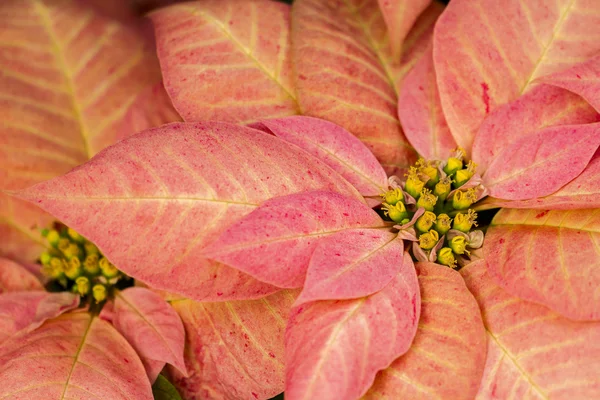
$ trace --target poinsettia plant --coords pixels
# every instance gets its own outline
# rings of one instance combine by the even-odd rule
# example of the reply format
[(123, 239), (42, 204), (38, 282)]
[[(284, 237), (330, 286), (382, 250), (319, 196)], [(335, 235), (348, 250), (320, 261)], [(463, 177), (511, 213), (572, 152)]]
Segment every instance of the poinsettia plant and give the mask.
[[(32, 158), (8, 157), (4, 201), (10, 234), (4, 255), (27, 262), (40, 257), (42, 240), (29, 227), (41, 219), (58, 219), (94, 243), (110, 264), (152, 289), (105, 289), (116, 308), (125, 292), (160, 293), (178, 313), (185, 328), (185, 366), (167, 367), (169, 376), (184, 398), (266, 399), (285, 390), (285, 398), (595, 398), (600, 390), (594, 371), (599, 367), (599, 274), (598, 184), (600, 132), (597, 89), (599, 16), (597, 4), (581, 1), (555, 4), (454, 0), (447, 7), (427, 1), (296, 0), (292, 7), (267, 0), (205, 1), (176, 4), (151, 13), (164, 87), (148, 77), (91, 66), (80, 70), (105, 43), (82, 23), (66, 36), (69, 40), (98, 41), (91, 57), (65, 46), (61, 10), (35, 2), (7, 3), (10, 15), (35, 15), (46, 36), (33, 34), (16, 17), (6, 36), (12, 40), (23, 32), (40, 47), (53, 42), (55, 75), (11, 68), (1, 79), (16, 80), (7, 93), (6, 143), (26, 142)], [(71, 319), (112, 330), (101, 318), (71, 311), (58, 317), (57, 307), (31, 320), (32, 309), (49, 294), (39, 294), (19, 317), (25, 324), (11, 346), (0, 346), (0, 379), (9, 380), (26, 363), (11, 355), (29, 348), (18, 344), (47, 332), (70, 331), (80, 340), (76, 352), (61, 348), (59, 353), (71, 356), (70, 373), (59, 375), (66, 366), (39, 364), (44, 372), (28, 390), (51, 385), (76, 392), (81, 383), (70, 380), (87, 363), (79, 358), (89, 339)], [(83, 282), (97, 276), (84, 273), (62, 286), (86, 295), (90, 305), (108, 301), (92, 289), (105, 281)], [(77, 137), (76, 159), (67, 164), (57, 149), (36, 140)], [(66, 81), (67, 99), (22, 88), (25, 73), (38, 78), (31, 83), (53, 91)], [(53, 277), (52, 256), (38, 259), (60, 286), (72, 259), (67, 255)], [(85, 388), (91, 396), (105, 393), (93, 383)], [(115, 84), (120, 79), (141, 82), (134, 88)], [(180, 119), (184, 120), (129, 136), (136, 131)], [(118, 62), (114, 55), (97, 58), (96, 63)], [(21, 44), (25, 55), (35, 50), (33, 43)], [(125, 333), (142, 358), (157, 359), (139, 349)], [(89, 94), (89, 83), (104, 81)], [(79, 122), (65, 130), (66, 119)], [(49, 349), (33, 349), (38, 358)], [(149, 40), (140, 29), (137, 41)]]

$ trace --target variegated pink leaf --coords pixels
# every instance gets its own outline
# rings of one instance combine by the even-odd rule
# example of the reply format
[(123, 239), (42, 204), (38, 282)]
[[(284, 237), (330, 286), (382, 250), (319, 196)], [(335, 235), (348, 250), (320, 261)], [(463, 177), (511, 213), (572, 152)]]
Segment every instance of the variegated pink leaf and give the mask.
[(43, 287), (39, 280), (30, 272), (24, 267), (8, 259), (2, 258), (0, 256), (0, 294), (7, 292), (29, 291), (36, 290), (43, 290)]
[(600, 23), (600, 13), (587, 11), (594, 9), (592, 0), (560, 0), (556, 2), (509, 0), (499, 2), (494, 0), (453, 0), (437, 23), (434, 38), (434, 57), (442, 104), (449, 127), (457, 143), (468, 150), (483, 119), (498, 106), (514, 100), (531, 88), (537, 78), (565, 69), (587, 59), (600, 51), (600, 40), (592, 34)]
[[(412, 268), (412, 274), (404, 273), (399, 274), (382, 290), (370, 296), (355, 300), (319, 301), (303, 305), (292, 310), (292, 314), (286, 333), (286, 398), (291, 400), (306, 399), (355, 399), (365, 394), (373, 382), (378, 371), (389, 366), (392, 361), (403, 354), (409, 349), (416, 331), (420, 312), (420, 296), (416, 273)], [(405, 259), (410, 261), (410, 256), (406, 255)]]
[(600, 323), (596, 322), (584, 323), (571, 321), (551, 311), (545, 307), (531, 303), (510, 295), (495, 284), (486, 270), (485, 261), (480, 261), (463, 268), (461, 272), (469, 289), (474, 295), (480, 306), (488, 336), (487, 360), (477, 400), (517, 398), (522, 399), (591, 399), (600, 397), (600, 383), (597, 378), (597, 372), (600, 367)]
[(110, 260), (126, 273), (158, 289), (164, 289), (200, 300), (223, 300), (227, 298), (257, 298), (277, 290), (233, 269), (208, 260), (202, 253), (203, 247), (219, 236), (228, 225), (249, 213), (268, 198), (309, 190), (327, 190), (362, 199), (356, 190), (333, 170), (297, 147), (257, 130), (224, 123), (206, 122), (194, 124), (176, 123), (135, 135), (107, 149), (89, 162), (61, 177), (37, 185), (22, 192), (21, 196), (45, 209), (95, 243)]
[(266, 202), (239, 222), (232, 225), (215, 241), (205, 250), (206, 257), (228, 265), (252, 276), (261, 281), (283, 288), (295, 288), (302, 287), (310, 259), (317, 245), (329, 235), (352, 228), (381, 228), (387, 226), (377, 213), (358, 200), (332, 192), (312, 191), (276, 198)]
[[(538, 79), (541, 82), (553, 85), (566, 89), (579, 95), (587, 101), (600, 113), (600, 54), (588, 60), (575, 65), (570, 68)], [(596, 40), (600, 39), (597, 35)]]
[(416, 267), (420, 286), (421, 300), (421, 313), (417, 332), (409, 351), (392, 363), (390, 367), (380, 372), (364, 400), (379, 399), (409, 399), (413, 400), (444, 399), (466, 400), (473, 399), (478, 390), (486, 360), (486, 335), (478, 305), (459, 274), (446, 267), (431, 263), (417, 263)]
[(510, 144), (530, 134), (545, 128), (560, 125), (574, 125), (591, 123), (600, 121), (600, 115), (582, 98), (565, 90), (548, 85), (536, 85), (528, 92), (514, 101), (499, 107), (486, 118), (475, 137), (472, 150), (472, 158), (478, 165), (478, 171), (484, 171), (499, 153)]
[(150, 128), (157, 127), (170, 122), (180, 122), (181, 118), (173, 106), (169, 97), (164, 88), (162, 82), (150, 87), (138, 94), (138, 95), (127, 111), (121, 125), (118, 129), (118, 140), (124, 139), (134, 134)]
[(69, 313), (49, 321), (33, 332), (15, 336), (0, 348), (0, 398), (36, 400), (59, 399), (80, 399), (153, 400), (151, 387), (140, 360), (135, 352), (123, 337), (108, 323), (87, 313)]
[(364, 196), (376, 196), (386, 191), (388, 185), (386, 173), (372, 153), (358, 139), (343, 128), (325, 120), (309, 117), (295, 116), (281, 119), (265, 120), (258, 122), (256, 127), (271, 133), (284, 140), (299, 146), (324, 162), (345, 178)]
[(600, 123), (580, 125), (567, 125), (547, 128), (519, 139), (506, 147), (496, 156), (483, 176), (483, 183), (489, 191), (490, 195), (499, 198), (510, 200), (525, 200), (550, 195), (577, 177), (587, 166), (600, 144)]
[(600, 208), (600, 152), (597, 152), (584, 171), (573, 180), (551, 195), (546, 197), (519, 201), (507, 201), (493, 198), (489, 198), (484, 201), (485, 207), (493, 208), (496, 207), (517, 208), (538, 209), (573, 209)]
[(296, 292), (285, 290), (259, 300), (212, 303), (201, 303), (188, 300), (176, 300), (172, 304), (182, 318), (186, 331), (185, 359), (190, 375), (187, 379), (171, 367), (168, 367), (174, 384), (185, 399), (190, 400), (220, 399), (225, 400), (246, 400), (267, 399), (283, 391), (284, 387), (284, 333), (291, 306), (296, 296)]
[(543, 304), (569, 318), (577, 320), (600, 320), (600, 234), (600, 209), (588, 210), (553, 211), (502, 209), (495, 217), (487, 232), (483, 249), (486, 256), (491, 277), (502, 287), (510, 293), (523, 299)]
[(166, 88), (174, 102), (175, 107), (186, 121), (215, 120), (246, 123), (265, 118), (273, 118), (296, 114), (299, 112), (293, 88), (289, 55), (289, 5), (267, 0), (252, 0), (241, 2), (233, 0), (205, 0), (176, 5), (158, 10), (151, 15), (155, 28), (159, 56)]
[(292, 52), (298, 97), (303, 114), (323, 118), (341, 125), (362, 140), (372, 150), (388, 173), (407, 167), (415, 160), (415, 153), (404, 137), (396, 114), (397, 100), (395, 89), (394, 64), (388, 43), (385, 25), (376, 0), (359, 1), (355, 0), (344, 1), (296, 0), (292, 12)]
[(398, 102), (398, 114), (407, 138), (420, 155), (429, 159), (444, 159), (448, 157), (451, 150), (457, 146), (450, 132), (441, 107), (432, 55), (431, 45), (413, 69), (406, 76), (400, 88), (400, 93)]
[(316, 248), (310, 260), (303, 290), (295, 305), (318, 300), (340, 300), (360, 298), (370, 295), (382, 289), (399, 274), (413, 274), (414, 266), (411, 260), (403, 260), (403, 241), (399, 239), (397, 234), (387, 230), (361, 229), (349, 229), (334, 234), (321, 241)]
[(5, 340), (20, 331), (25, 330), (29, 332), (37, 328), (47, 320), (58, 316), (65, 312), (76, 308), (79, 304), (79, 296), (71, 293), (52, 293), (41, 291), (24, 291), (20, 292), (4, 293), (0, 295), (0, 348)]
[(176, 367), (185, 375), (187, 375), (186, 367), (184, 363), (183, 354), (185, 338), (184, 327), (177, 313), (157, 294), (145, 288), (132, 287), (116, 294), (112, 322), (114, 326), (128, 341), (136, 351), (141, 358), (153, 361), (166, 362)]
[(394, 60), (400, 58), (404, 40), (420, 14), (428, 7), (432, 0), (377, 0), (388, 31), (389, 43)]
[[(0, 38), (0, 175), (0, 189), (20, 189), (61, 174), (80, 164), (103, 148), (115, 142), (117, 129), (129, 104), (141, 89), (160, 80), (159, 66), (145, 36), (138, 30), (116, 21), (108, 19), (93, 8), (77, 0), (49, 1), (20, 0), (0, 2), (0, 12), (3, 22)], [(33, 261), (43, 248), (38, 230), (50, 223), (51, 217), (28, 204), (0, 193), (0, 233), (4, 239), (1, 254), (22, 261)]]

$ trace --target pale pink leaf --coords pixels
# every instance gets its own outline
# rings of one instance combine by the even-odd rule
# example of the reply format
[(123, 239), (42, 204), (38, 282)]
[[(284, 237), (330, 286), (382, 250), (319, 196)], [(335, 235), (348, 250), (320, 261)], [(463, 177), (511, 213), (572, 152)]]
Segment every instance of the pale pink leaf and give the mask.
[(325, 120), (310, 117), (298, 116), (288, 117), (288, 118), (269, 120), (263, 120), (259, 122), (267, 131), (284, 140), (299, 146), (324, 162), (345, 178), (364, 196), (373, 196), (381, 194), (387, 190), (387, 175), (373, 154), (357, 138), (341, 127)]
[(486, 234), (483, 250), (487, 260), (491, 278), (510, 293), (523, 299), (543, 304), (569, 318), (576, 320), (596, 320), (600, 319), (600, 235), (600, 209), (584, 210), (554, 211), (503, 209), (495, 217)]
[(157, 127), (170, 122), (180, 122), (181, 118), (173, 106), (170, 99), (167, 94), (162, 83), (157, 84), (149, 87), (138, 95), (129, 108), (118, 130), (117, 138), (120, 140), (124, 139), (134, 134), (150, 128)]
[(340, 176), (324, 164), (297, 147), (257, 130), (224, 123), (206, 122), (196, 124), (174, 123), (135, 135), (107, 149), (89, 162), (65, 175), (25, 190), (20, 195), (50, 212), (63, 222), (94, 242), (119, 269), (157, 289), (163, 289), (201, 300), (223, 300), (227, 298), (257, 298), (277, 290), (233, 269), (205, 259), (202, 248), (215, 239), (233, 222), (243, 217), (269, 198), (309, 190), (327, 190), (362, 199), (356, 190)]
[(377, 0), (387, 28), (392, 54), (395, 59), (399, 58), (402, 52), (402, 47), (404, 40), (420, 14), (428, 7), (432, 0)]
[(406, 76), (400, 88), (400, 93), (398, 102), (398, 114), (407, 138), (420, 155), (428, 159), (445, 159), (456, 146), (455, 142), (446, 123), (440, 102), (432, 56), (431, 45), (413, 69)]
[[(0, 1), (0, 14), (4, 15), (0, 39), (0, 143), (0, 189), (20, 189), (67, 172), (116, 140), (117, 129), (132, 98), (145, 87), (160, 80), (159, 65), (146, 37), (137, 29), (106, 17), (99, 12), (77, 0), (47, 1)], [(0, 254), (22, 261), (34, 261), (42, 250), (39, 229), (45, 227), (51, 220), (51, 216), (28, 204), (0, 193), (0, 236), (4, 239)]]
[(600, 367), (600, 322), (583, 323), (572, 321), (559, 315), (544, 307), (510, 295), (495, 284), (486, 269), (485, 261), (478, 261), (460, 270), (469, 289), (477, 300), (481, 309), (488, 336), (487, 360), (477, 399), (481, 400), (514, 398), (519, 399), (592, 399), (600, 397), (600, 383), (597, 378), (597, 372)]
[(587, 59), (600, 51), (600, 41), (590, 32), (596, 32), (600, 21), (600, 14), (587, 12), (585, 8), (594, 9), (591, 0), (559, 0), (555, 2), (511, 0), (502, 1), (490, 0), (452, 0), (436, 25), (434, 37), (434, 59), (442, 106), (450, 129), (457, 143), (469, 151), (476, 133), (485, 117), (499, 106), (514, 100), (531, 88), (537, 78), (565, 69)]
[(499, 153), (510, 144), (530, 134), (545, 128), (560, 125), (574, 125), (598, 122), (600, 117), (596, 111), (582, 98), (565, 90), (548, 85), (536, 85), (528, 92), (514, 101), (498, 107), (483, 122), (474, 140), (472, 151), (472, 159), (478, 164), (478, 171), (483, 172)]
[(351, 228), (363, 227), (368, 228), (385, 227), (385, 223), (376, 212), (358, 200), (332, 192), (312, 191), (272, 199), (264, 203), (257, 209), (240, 221), (232, 225), (215, 241), (205, 250), (206, 257), (228, 265), (252, 276), (259, 280), (279, 287), (290, 288), (302, 287), (310, 259), (317, 245), (329, 235)]
[(399, 274), (413, 274), (414, 267), (411, 260), (403, 260), (403, 241), (397, 237), (399, 235), (388, 230), (360, 229), (348, 229), (330, 236), (318, 244), (310, 260), (303, 290), (295, 305), (318, 300), (338, 300), (353, 299), (368, 296), (382, 289), (395, 277)]
[[(411, 273), (400, 273), (383, 290), (365, 298), (351, 300), (319, 301), (303, 305), (292, 310), (292, 314), (286, 333), (286, 399), (294, 400), (303, 399), (355, 399), (365, 394), (373, 382), (378, 371), (388, 367), (391, 362), (403, 354), (409, 349), (417, 329), (420, 311), (420, 296), (416, 273), (413, 268)], [(410, 256), (406, 255), (405, 259), (410, 261)]]
[(69, 313), (49, 321), (31, 333), (16, 336), (9, 340), (0, 350), (0, 397), (5, 398), (29, 400), (72, 399), (153, 400), (151, 386), (145, 373), (141, 362), (135, 352), (123, 337), (108, 323), (83, 311), (82, 313)]
[(43, 287), (39, 280), (30, 272), (24, 267), (8, 259), (2, 258), (0, 256), (0, 294), (7, 292), (29, 291), (36, 290), (43, 290)]
[(600, 208), (600, 152), (597, 152), (584, 171), (570, 182), (549, 196), (534, 199), (517, 201), (507, 201), (493, 198), (489, 198), (484, 201), (485, 207), (494, 208), (500, 207), (513, 208), (544, 209), (573, 209)]
[(225, 400), (246, 400), (267, 399), (284, 391), (284, 333), (290, 309), (297, 293), (292, 291), (284, 290), (259, 300), (212, 303), (201, 303), (188, 300), (174, 301), (172, 304), (182, 318), (186, 331), (186, 364), (191, 376), (187, 378), (171, 367), (168, 367), (174, 384), (185, 399), (190, 400), (220, 399)]
[(415, 159), (415, 154), (403, 135), (396, 113), (397, 97), (395, 90), (394, 63), (387, 40), (386, 28), (376, 0), (361, 1), (357, 0), (342, 1), (296, 0), (292, 10), (292, 52), (297, 92), (302, 114), (323, 118), (338, 124), (355, 135), (368, 146), (388, 173), (408, 167)]
[(389, 368), (380, 372), (364, 400), (379, 399), (391, 400), (404, 399), (418, 400), (439, 399), (467, 400), (473, 399), (478, 390), (486, 360), (486, 335), (478, 305), (473, 296), (468, 290), (460, 274), (447, 267), (431, 263), (417, 263), (416, 267), (420, 286), (421, 300), (421, 311), (418, 330), (409, 351), (391, 364)]
[(588, 60), (575, 65), (563, 71), (557, 72), (550, 75), (539, 78), (539, 82), (550, 84), (566, 89), (581, 96), (600, 113), (600, 54)]
[(185, 339), (185, 334), (182, 322), (177, 314), (166, 301), (157, 294), (147, 289), (132, 287), (116, 294), (112, 321), (113, 325), (128, 341), (140, 356), (144, 359), (169, 363), (179, 369), (183, 374), (187, 375), (186, 367), (183, 358), (183, 350)]
[(418, 18), (409, 32), (402, 46), (402, 55), (399, 65), (394, 67), (394, 75), (397, 91), (401, 86), (403, 80), (408, 72), (416, 65), (432, 44), (435, 23), (445, 8), (443, 4), (433, 0), (430, 5), (425, 10)]
[(578, 176), (587, 166), (600, 144), (600, 123), (580, 125), (567, 125), (548, 128), (536, 132), (517, 140), (503, 149), (494, 159), (483, 176), (483, 183), (488, 190), (491, 196), (509, 200), (523, 200), (546, 196), (555, 192)]
[(41, 291), (28, 291), (5, 293), (0, 295), (0, 347), (3, 346), (3, 341), (22, 330), (31, 331), (37, 328), (47, 320), (58, 316), (65, 312), (76, 308), (79, 304), (79, 296), (71, 293), (52, 293)]
[(205, 0), (185, 3), (161, 9), (151, 14), (157, 38), (157, 48), (166, 88), (173, 100), (174, 105), (185, 121), (217, 120), (229, 122), (250, 122), (265, 118), (275, 118), (299, 113), (292, 82), (289, 54), (289, 5), (267, 0), (250, 0), (241, 2), (233, 0)]

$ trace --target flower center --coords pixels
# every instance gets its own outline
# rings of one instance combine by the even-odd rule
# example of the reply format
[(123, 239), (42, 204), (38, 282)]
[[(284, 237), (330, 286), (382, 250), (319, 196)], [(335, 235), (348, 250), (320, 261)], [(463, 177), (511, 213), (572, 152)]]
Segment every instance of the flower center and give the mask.
[(481, 184), (481, 179), (476, 170), (477, 165), (471, 161), (465, 161), (465, 151), (458, 147), (447, 160), (425, 160), (421, 158), (409, 170), (404, 181), (399, 181), (396, 177), (390, 178), (390, 189), (382, 195), (383, 203), (381, 208), (385, 217), (399, 224), (394, 227), (405, 232), (401, 237), (413, 241), (412, 254), (417, 261), (431, 261), (454, 268), (462, 266), (471, 261), (471, 250), (481, 247), (483, 240), (483, 231), (473, 229), (477, 226), (477, 214), (472, 207), (485, 196), (485, 190)]
[(42, 253), (39, 260), (42, 265), (42, 271), (49, 279), (48, 287), (56, 291), (68, 291), (79, 294), (83, 301), (93, 302), (97, 304), (103, 302), (112, 295), (116, 285), (131, 283), (131, 279), (120, 271), (106, 258), (102, 254), (94, 244), (72, 229), (56, 223), (52, 229), (43, 229), (42, 234), (48, 242), (48, 249)]

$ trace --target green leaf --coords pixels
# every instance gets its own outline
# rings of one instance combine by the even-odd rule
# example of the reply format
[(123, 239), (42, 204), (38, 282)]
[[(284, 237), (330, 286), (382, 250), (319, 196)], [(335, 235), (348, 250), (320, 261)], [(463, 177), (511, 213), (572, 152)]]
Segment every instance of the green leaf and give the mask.
[(158, 377), (152, 387), (152, 390), (155, 400), (182, 400), (182, 399), (175, 387), (171, 383), (170, 381), (161, 374)]

